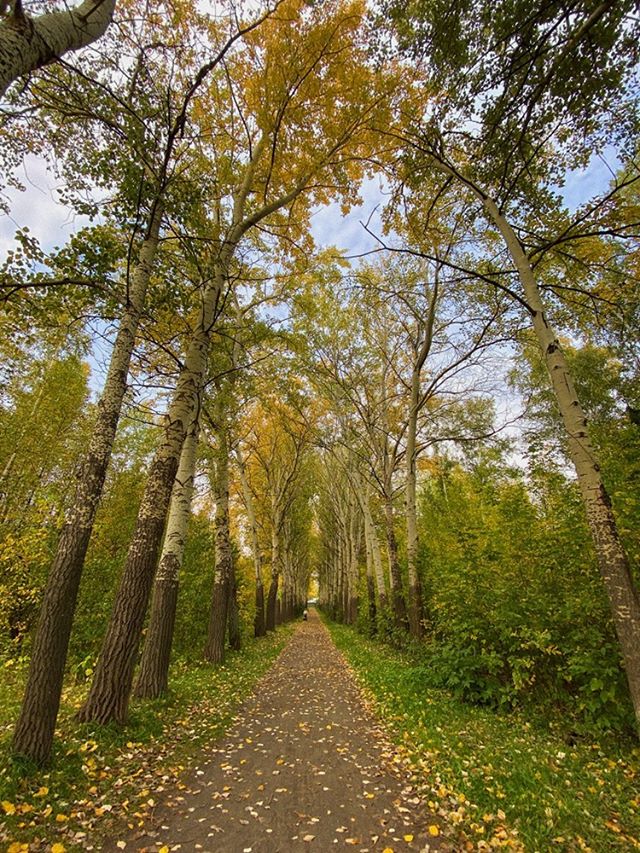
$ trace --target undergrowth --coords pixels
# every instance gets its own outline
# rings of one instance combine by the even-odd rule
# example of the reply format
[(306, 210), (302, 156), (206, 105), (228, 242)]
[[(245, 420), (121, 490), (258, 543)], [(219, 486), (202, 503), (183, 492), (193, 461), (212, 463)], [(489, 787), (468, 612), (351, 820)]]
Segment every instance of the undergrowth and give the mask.
[(640, 849), (640, 749), (637, 741), (609, 738), (600, 733), (575, 735), (571, 727), (539, 718), (528, 719), (521, 711), (502, 714), (466, 703), (425, 683), (423, 665), (416, 665), (407, 655), (359, 635), (354, 629), (332, 623), (328, 625), (337, 645), (345, 655), (410, 763), (415, 781), (423, 790), (429, 808), (462, 833), (461, 849), (476, 850), (501, 848), (535, 851), (607, 851)]

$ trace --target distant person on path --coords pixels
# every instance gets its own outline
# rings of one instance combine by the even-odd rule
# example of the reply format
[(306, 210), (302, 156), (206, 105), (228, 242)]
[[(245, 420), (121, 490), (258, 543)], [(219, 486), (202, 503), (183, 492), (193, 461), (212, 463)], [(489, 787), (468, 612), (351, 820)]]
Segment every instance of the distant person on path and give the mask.
[(305, 608), (303, 611), (303, 621), (307, 621), (308, 615), (308, 610)]

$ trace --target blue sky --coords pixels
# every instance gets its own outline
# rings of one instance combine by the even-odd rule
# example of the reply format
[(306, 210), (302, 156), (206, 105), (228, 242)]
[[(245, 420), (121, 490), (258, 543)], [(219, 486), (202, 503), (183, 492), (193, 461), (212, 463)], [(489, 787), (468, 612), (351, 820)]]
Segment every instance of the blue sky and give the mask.
[[(3, 258), (11, 245), (16, 228), (27, 226), (46, 248), (64, 244), (73, 232), (87, 223), (86, 218), (76, 216), (57, 200), (56, 188), (57, 180), (42, 161), (34, 157), (27, 157), (19, 177), (27, 185), (24, 193), (11, 192), (12, 216), (0, 218), (0, 254)], [(375, 210), (385, 202), (379, 179), (375, 178), (364, 182), (361, 192), (362, 203), (344, 218), (338, 203), (316, 210), (312, 220), (312, 233), (319, 246), (336, 245), (350, 254), (358, 254), (376, 248), (376, 241), (366, 233), (362, 225), (373, 214), (371, 225), (373, 232), (380, 233), (380, 222)], [(612, 176), (609, 166), (600, 157), (594, 157), (588, 167), (568, 174), (563, 193), (566, 204), (573, 209), (597, 193), (605, 189)], [(615, 159), (611, 158), (612, 169), (616, 167)]]
[[(0, 218), (0, 259), (4, 260), (6, 253), (12, 245), (16, 228), (26, 226), (46, 249), (64, 245), (74, 231), (87, 224), (88, 219), (76, 215), (58, 201), (56, 190), (57, 180), (41, 160), (28, 156), (23, 165), (20, 177), (26, 187), (25, 192), (13, 192), (11, 196), (12, 207), (11, 216)], [(380, 246), (365, 230), (362, 223), (369, 221), (373, 233), (382, 233), (378, 210), (386, 200), (378, 178), (366, 180), (361, 189), (361, 204), (344, 217), (339, 204), (332, 204), (317, 210), (312, 217), (312, 232), (318, 247), (336, 246), (344, 250), (346, 254), (354, 256), (374, 250)], [(594, 158), (587, 169), (570, 173), (567, 178), (563, 194), (568, 207), (574, 208), (605, 188), (611, 178), (610, 168), (599, 158)], [(93, 376), (91, 384), (96, 392), (101, 387), (109, 347), (104, 340), (96, 341), (96, 357), (91, 359)]]

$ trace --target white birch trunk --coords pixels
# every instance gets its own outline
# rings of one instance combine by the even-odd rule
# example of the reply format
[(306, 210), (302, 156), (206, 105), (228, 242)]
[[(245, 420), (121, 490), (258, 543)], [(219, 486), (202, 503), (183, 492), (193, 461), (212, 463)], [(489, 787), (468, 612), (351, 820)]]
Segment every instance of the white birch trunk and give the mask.
[(0, 98), (4, 94), (10, 84), (20, 77), (58, 59), (68, 52), (79, 49), (94, 42), (104, 34), (112, 18), (116, 0), (86, 0), (76, 8), (46, 13), (34, 18), (29, 17), (19, 10), (17, 14), (7, 15), (0, 22)]
[(569, 368), (555, 332), (549, 325), (540, 293), (530, 262), (515, 233), (492, 199), (483, 198), (484, 205), (502, 235), (517, 269), (527, 302), (531, 310), (535, 333), (542, 352), (568, 439), (569, 452), (575, 468), (598, 560), (599, 567), (609, 598), (614, 623), (621, 647), (637, 722), (640, 727), (640, 598), (634, 585), (629, 566), (618, 532), (609, 497), (602, 479), (599, 463), (589, 435), (587, 418), (577, 396)]
[(406, 452), (406, 511), (408, 584), (409, 588), (408, 605), (409, 626), (411, 635), (418, 638), (422, 635), (422, 593), (417, 564), (418, 552), (417, 503), (416, 497), (417, 485), (416, 467), (417, 463), (416, 441), (420, 385), (420, 369), (413, 368), (411, 382), (411, 405), (408, 422)]
[(259, 545), (258, 528), (253, 497), (246, 474), (244, 460), (241, 449), (237, 447), (236, 454), (243, 497), (250, 529), (252, 552), (254, 562), (255, 580), (256, 587), (255, 604), (256, 611), (254, 621), (254, 633), (256, 637), (263, 636), (266, 630), (265, 625), (264, 602), (264, 588), (262, 572), (262, 559)]
[(361, 478), (356, 474), (353, 479), (354, 486), (364, 518), (365, 538), (370, 547), (377, 593), (381, 610), (384, 611), (388, 603), (388, 594), (380, 546), (374, 522), (369, 503), (369, 497), (363, 485)]
[(155, 577), (150, 616), (135, 692), (139, 698), (156, 698), (165, 693), (168, 686), (168, 675), (178, 596), (179, 576), (183, 561), (192, 501), (199, 431), (198, 422), (194, 420), (187, 434), (180, 458), (180, 462), (172, 492), (165, 536), (157, 573)]

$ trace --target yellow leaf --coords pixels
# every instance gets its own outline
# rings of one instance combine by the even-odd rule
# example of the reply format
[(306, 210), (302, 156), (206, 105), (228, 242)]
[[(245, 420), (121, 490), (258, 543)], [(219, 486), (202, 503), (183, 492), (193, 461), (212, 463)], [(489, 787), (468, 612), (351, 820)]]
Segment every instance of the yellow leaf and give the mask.
[(381, 852), (384, 853), (394, 853), (393, 849), (387, 847)]
[(430, 825), (428, 830), (430, 835), (434, 837), (435, 837), (439, 836), (440, 832), (439, 827), (436, 825)]
[(52, 845), (51, 849), (51, 853), (65, 853), (66, 849), (63, 844), (59, 843), (56, 843)]
[(169, 847), (165, 845), (160, 848), (159, 853), (169, 853), (170, 849)]
[(7, 849), (7, 853), (28, 853), (29, 845), (18, 842), (13, 842)]
[(45, 786), (39, 788), (37, 792), (35, 794), (36, 797), (44, 797), (48, 794), (49, 790), (49, 788)]
[(5, 813), (10, 815), (15, 814), (16, 809), (14, 804), (10, 802), (6, 801), (2, 801), (1, 806)]
[(408, 843), (412, 842), (414, 837), (412, 834), (405, 834), (403, 837), (404, 841), (405, 841)]
[(60, 823), (64, 823), (68, 820), (68, 816), (62, 813), (58, 813), (55, 818), (56, 822)]

